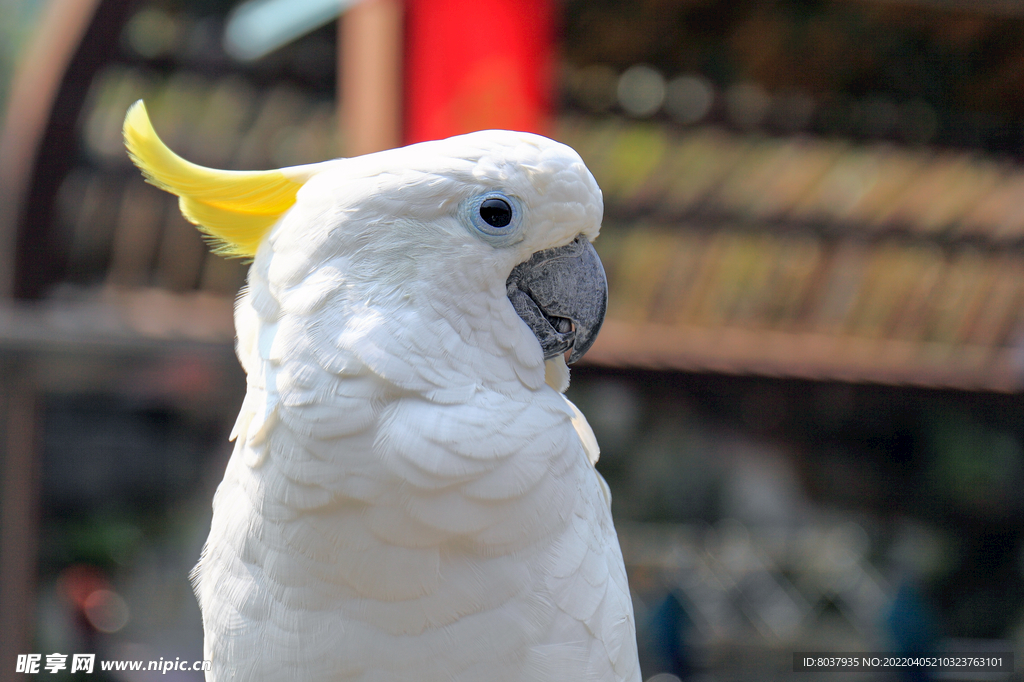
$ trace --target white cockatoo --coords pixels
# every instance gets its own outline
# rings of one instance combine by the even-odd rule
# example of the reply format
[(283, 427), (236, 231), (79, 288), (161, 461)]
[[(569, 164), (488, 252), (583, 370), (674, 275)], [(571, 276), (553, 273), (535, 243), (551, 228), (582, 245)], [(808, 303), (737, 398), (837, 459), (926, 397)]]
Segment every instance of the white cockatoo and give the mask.
[(207, 169), (182, 160), (158, 140), (141, 101), (128, 110), (124, 131), (129, 153), (150, 182), (179, 196), (182, 211), (227, 253), (253, 258), (236, 310), (237, 354), (246, 372), (248, 390), (234, 429), (235, 448), (213, 502), (212, 528), (193, 577), (202, 611), (209, 681), (370, 682), (639, 681), (633, 610), (606, 485), (595, 469), (597, 443), (582, 414), (561, 394), (569, 383), (564, 353), (573, 361), (588, 349), (605, 313), (605, 274), (590, 242), (597, 236), (603, 212), (601, 191), (578, 155), (568, 147), (535, 134), (484, 131), (363, 156), (271, 171), (236, 172)]

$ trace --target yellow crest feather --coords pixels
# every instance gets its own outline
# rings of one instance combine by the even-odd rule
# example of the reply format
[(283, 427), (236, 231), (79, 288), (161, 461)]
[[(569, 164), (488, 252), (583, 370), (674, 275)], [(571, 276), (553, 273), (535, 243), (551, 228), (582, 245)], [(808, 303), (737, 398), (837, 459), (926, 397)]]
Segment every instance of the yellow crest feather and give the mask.
[(254, 171), (233, 171), (210, 169), (184, 160), (168, 148), (156, 134), (143, 101), (139, 100), (128, 109), (124, 123), (123, 134), (129, 155), (150, 183), (179, 197), (179, 205), (183, 216), (213, 238), (218, 253), (241, 257), (253, 257), (261, 241), (278, 218), (294, 204), (297, 192), (308, 176), (293, 172), (290, 177), (280, 170)]

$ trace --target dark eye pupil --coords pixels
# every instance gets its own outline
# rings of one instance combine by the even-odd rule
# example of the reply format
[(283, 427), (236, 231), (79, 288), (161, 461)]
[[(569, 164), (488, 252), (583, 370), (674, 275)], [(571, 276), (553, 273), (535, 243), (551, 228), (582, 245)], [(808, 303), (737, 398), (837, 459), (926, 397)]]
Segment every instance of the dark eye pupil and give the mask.
[(481, 203), (479, 211), (481, 217), (485, 222), (493, 227), (499, 228), (507, 226), (511, 222), (512, 216), (512, 210), (509, 204), (502, 199), (496, 198), (490, 198)]

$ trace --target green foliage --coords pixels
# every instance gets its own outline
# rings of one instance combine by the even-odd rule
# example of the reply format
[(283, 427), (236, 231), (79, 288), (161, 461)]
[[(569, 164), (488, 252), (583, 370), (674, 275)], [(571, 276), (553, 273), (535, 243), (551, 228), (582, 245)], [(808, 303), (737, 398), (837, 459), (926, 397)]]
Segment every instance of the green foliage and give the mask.
[(1011, 433), (985, 425), (960, 412), (940, 413), (932, 416), (928, 430), (928, 445), (932, 455), (927, 474), (928, 484), (942, 498), (973, 511), (1003, 508), (1007, 500), (1019, 486), (1022, 469), (1022, 450), (1020, 441)]

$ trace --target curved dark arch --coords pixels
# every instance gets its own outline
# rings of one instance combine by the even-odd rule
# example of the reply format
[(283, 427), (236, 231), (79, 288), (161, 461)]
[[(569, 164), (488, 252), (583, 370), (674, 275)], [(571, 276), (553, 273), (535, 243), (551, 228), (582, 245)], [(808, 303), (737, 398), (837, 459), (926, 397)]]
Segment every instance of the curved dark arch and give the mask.
[(139, 0), (57, 0), (49, 5), (32, 42), (26, 51), (11, 91), (5, 125), (0, 138), (0, 186), (5, 196), (0, 205), (0, 298), (37, 299), (60, 278), (67, 261), (67, 247), (54, 232), (53, 208), (59, 186), (74, 164), (78, 146), (74, 128), (94, 76), (117, 52), (122, 29)]

